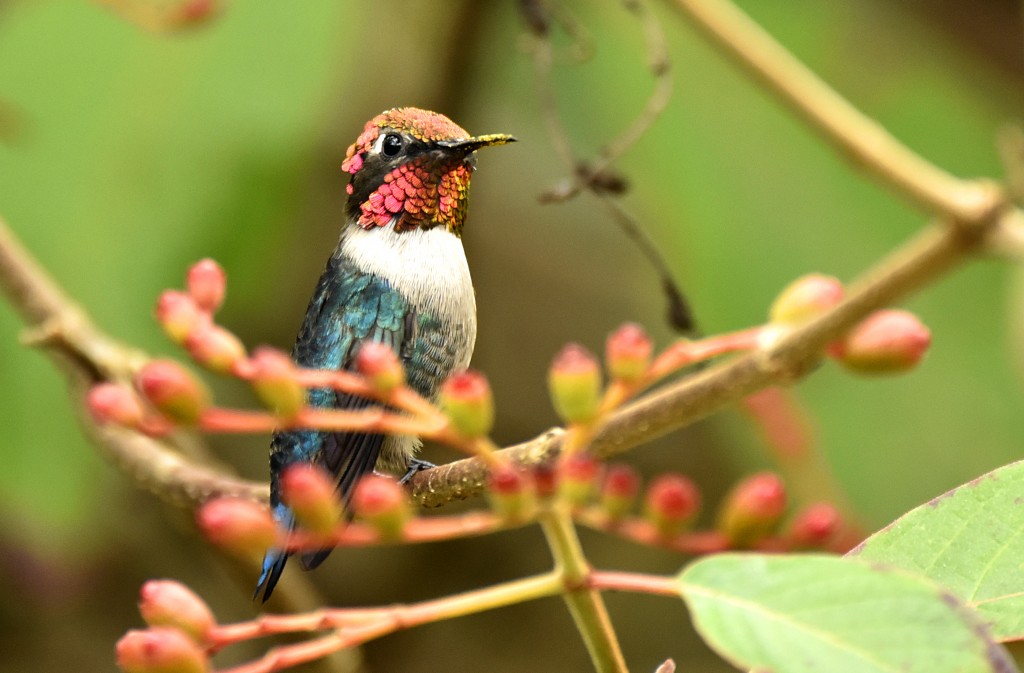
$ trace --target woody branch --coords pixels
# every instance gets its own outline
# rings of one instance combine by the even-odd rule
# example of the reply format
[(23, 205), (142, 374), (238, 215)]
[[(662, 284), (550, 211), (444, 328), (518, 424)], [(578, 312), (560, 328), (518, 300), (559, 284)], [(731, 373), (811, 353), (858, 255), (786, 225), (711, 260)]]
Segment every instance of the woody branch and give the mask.
[[(1024, 235), (1024, 213), (1010, 204), (1000, 188), (990, 181), (956, 179), (910, 150), (834, 92), (727, 1), (678, 1), (679, 7), (763, 84), (797, 110), (799, 115), (868, 172), (933, 213), (935, 222), (854, 281), (845, 300), (767, 347), (729, 361), (643, 397), (611, 415), (593, 437), (592, 449), (600, 456), (617, 454), (695, 421), (767, 385), (793, 382), (809, 373), (825, 345), (872, 312), (927, 285), (980, 252), (994, 250), (1020, 257)], [(108, 337), (64, 294), (0, 221), (0, 286), (28, 325), (27, 342), (42, 346), (70, 375), (71, 394), (79, 401), (89, 384), (102, 380), (126, 380), (146, 359), (145, 355)], [(85, 418), (86, 429), (121, 468), (164, 499), (188, 507), (224, 494), (265, 500), (266, 485), (242, 480), (188, 457), (190, 443), (178, 437), (154, 439), (114, 428), (100, 428)], [(414, 499), (428, 507), (479, 493), (485, 482), (486, 464), (473, 457), (420, 473), (412, 480)], [(502, 455), (519, 464), (534, 465), (552, 460), (559, 453), (564, 434), (556, 429), (502, 451)]]

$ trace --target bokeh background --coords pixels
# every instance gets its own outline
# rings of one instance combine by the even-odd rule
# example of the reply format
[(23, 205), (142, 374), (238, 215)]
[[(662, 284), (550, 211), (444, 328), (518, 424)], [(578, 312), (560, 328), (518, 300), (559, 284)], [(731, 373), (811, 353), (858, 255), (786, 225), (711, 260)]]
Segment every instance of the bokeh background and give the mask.
[[(481, 153), (465, 242), (477, 285), (481, 330), (474, 364), (490, 376), (500, 409), (495, 439), (505, 444), (530, 437), (556, 423), (544, 395), (544, 374), (553, 352), (570, 339), (599, 350), (607, 331), (625, 320), (643, 322), (663, 345), (671, 339), (656, 274), (592, 198), (542, 206), (536, 197), (565, 175), (543, 126), (524, 24), (512, 1), (238, 2), (195, 29), (164, 35), (151, 33), (86, 0), (0, 2), (0, 214), (103, 329), (152, 353), (173, 354), (150, 315), (160, 290), (179, 285), (189, 262), (215, 256), (230, 273), (229, 299), (221, 320), (251, 344), (291, 345), (309, 294), (338, 235), (345, 195), (340, 158), (367, 118), (390, 106), (412, 105), (442, 110), (472, 132), (510, 132), (521, 142)], [(759, 323), (776, 291), (799, 274), (817, 270), (849, 279), (920, 227), (925, 217), (850, 166), (694, 33), (667, 3), (653, 3), (671, 46), (676, 90), (668, 111), (618, 165), (632, 185), (624, 200), (668, 259), (707, 333)], [(200, 589), (223, 619), (249, 618), (251, 579), (229, 569), (197, 539), (186, 515), (169, 511), (103, 461), (80, 433), (60, 375), (42, 355), (19, 345), (20, 322), (8, 307), (0, 311), (0, 671), (112, 671), (114, 640), (139, 622), (134, 605), (139, 584), (149, 577), (177, 577)], [(872, 530), (946, 489), (1021, 456), (1024, 420), (1013, 269), (984, 260), (968, 265), (908, 303), (933, 328), (934, 348), (921, 369), (901, 379), (863, 380), (826, 365), (795, 391), (812, 419), (816, 441), (866, 526)], [(741, 2), (742, 6), (819, 74), (917, 151), (959, 176), (1001, 175), (994, 136), (1022, 113), (1024, 66), (1020, 6), (1010, 0), (829, 3), (791, 0), (784, 3)], [(364, 648), (369, 671), (588, 670), (585, 652), (560, 602), (551, 600), (402, 633)], [(313, 577), (333, 605), (419, 600), (538, 571), (550, 563), (538, 530), (461, 543), (336, 553)], [(589, 34), (594, 57), (576, 64), (560, 36), (555, 78), (561, 110), (578, 151), (590, 156), (638, 112), (651, 88), (640, 27), (618, 4), (567, 7)], [(741, 413), (728, 411), (627, 456), (647, 474), (673, 469), (693, 474), (712, 503), (737, 476), (771, 465), (755, 429)], [(649, 671), (670, 655), (691, 672), (727, 670), (690, 632), (684, 606), (664, 599), (627, 595), (608, 598), (633, 670)], [(584, 534), (595, 565), (669, 574), (685, 562), (674, 555)], [(265, 438), (216, 440), (215, 453), (252, 478), (266, 477)], [(246, 392), (226, 381), (216, 388), (227, 402), (248, 404)]]

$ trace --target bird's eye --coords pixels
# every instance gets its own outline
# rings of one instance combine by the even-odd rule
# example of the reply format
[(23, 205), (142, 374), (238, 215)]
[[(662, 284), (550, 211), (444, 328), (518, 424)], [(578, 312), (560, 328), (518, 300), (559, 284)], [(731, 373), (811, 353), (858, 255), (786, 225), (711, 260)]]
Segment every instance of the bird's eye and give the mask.
[(400, 135), (393, 133), (389, 133), (382, 139), (381, 150), (382, 154), (387, 157), (394, 157), (399, 154), (403, 147), (403, 140)]

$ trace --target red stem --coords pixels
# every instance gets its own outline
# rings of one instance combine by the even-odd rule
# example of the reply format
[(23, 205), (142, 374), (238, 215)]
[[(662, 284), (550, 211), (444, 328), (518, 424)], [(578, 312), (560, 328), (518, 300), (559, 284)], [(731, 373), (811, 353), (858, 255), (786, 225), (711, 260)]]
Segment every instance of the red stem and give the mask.
[(657, 357), (648, 372), (647, 385), (686, 366), (724, 354), (740, 351), (750, 351), (759, 347), (759, 339), (764, 329), (763, 325), (711, 337), (697, 341), (680, 341), (669, 347)]
[(680, 596), (680, 590), (674, 578), (661, 576), (638, 573), (611, 571), (599, 571), (595, 570), (590, 573), (587, 584), (591, 588), (601, 591), (608, 590), (626, 591), (659, 595)]
[(373, 527), (357, 522), (340, 525), (333, 535), (327, 538), (297, 531), (289, 534), (279, 545), (293, 552), (319, 549), (326, 545), (333, 546), (359, 547), (390, 543), (407, 544), (434, 542), (466, 537), (480, 536), (511, 528), (511, 525), (490, 512), (468, 512), (458, 515), (415, 518), (407, 523), (400, 539), (392, 541), (381, 537)]

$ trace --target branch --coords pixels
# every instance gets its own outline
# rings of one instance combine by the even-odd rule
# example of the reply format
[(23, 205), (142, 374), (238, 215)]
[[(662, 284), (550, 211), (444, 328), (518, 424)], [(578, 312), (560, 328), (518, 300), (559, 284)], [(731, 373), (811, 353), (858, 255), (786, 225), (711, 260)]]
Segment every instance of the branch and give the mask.
[[(28, 325), (23, 338), (29, 344), (41, 347), (67, 375), (71, 394), (77, 407), (83, 410), (83, 399), (90, 386), (99, 381), (126, 381), (149, 359), (146, 354), (113, 339), (95, 326), (78, 305), (71, 301), (16, 238), (4, 221), (0, 218), (0, 289)], [(174, 506), (190, 507), (209, 498), (228, 495), (253, 499), (267, 499), (267, 487), (231, 477), (224, 468), (211, 465), (204, 448), (196, 437), (182, 433), (156, 439), (115, 427), (97, 425), (86, 413), (79, 413), (83, 429), (115, 464), (139, 484)]]
[[(594, 437), (593, 450), (602, 457), (614, 456), (700, 419), (767, 385), (792, 383), (813, 370), (824, 346), (872, 311), (889, 304), (937, 278), (981, 248), (988, 234), (997, 238), (1009, 231), (1024, 230), (1024, 214), (1017, 210), (1001, 211), (992, 205), (989, 220), (929, 228), (852, 284), (847, 298), (836, 307), (778, 340), (771, 348), (737, 358), (657, 390), (614, 413)], [(145, 357), (102, 334), (56, 288), (55, 284), (31, 259), (0, 221), (0, 283), (14, 306), (33, 324), (62, 324), (59, 341), (48, 340), (48, 353), (69, 355), (55, 359), (78, 376), (71, 389), (79, 403), (87, 384), (106, 378), (125, 378)], [(213, 497), (228, 495), (264, 501), (268, 495), (265, 483), (239, 479), (181, 454), (182, 435), (155, 439), (117, 428), (99, 427), (83, 415), (84, 427), (113, 460), (134, 479), (166, 501), (179, 506), (195, 506)], [(433, 507), (481, 493), (488, 472), (484, 463), (473, 457), (418, 473), (411, 481), (413, 498), (422, 506)], [(525, 467), (551, 463), (559, 453), (564, 431), (557, 427), (533, 439), (499, 452), (514, 462)]]
[[(766, 385), (794, 382), (814, 369), (823, 346), (870, 313), (934, 280), (978, 251), (998, 243), (1019, 255), (1024, 245), (1024, 213), (1008, 205), (1003, 195), (990, 182), (957, 180), (919, 157), (843, 100), (740, 12), (721, 0), (676, 0), (718, 42), (829, 139), (873, 173), (927, 207), (943, 214), (943, 225), (931, 227), (854, 282), (845, 302), (781, 338), (770, 349), (737, 358), (652, 393), (616, 412), (596, 434), (592, 448), (603, 457), (620, 453), (696, 421)], [(96, 329), (24, 250), (0, 220), (0, 286), (33, 329), (33, 342), (49, 346), (48, 352), (65, 355), (57, 360), (77, 373), (82, 381), (125, 380), (146, 356), (115, 341)], [(171, 502), (195, 505), (215, 495), (229, 494), (265, 499), (266, 485), (237, 479), (181, 456), (181, 436), (153, 440), (122, 431), (98, 428), (86, 420), (86, 428), (134, 478)], [(412, 479), (413, 497), (423, 506), (437, 506), (481, 492), (487, 469), (478, 459), (467, 459), (419, 473)], [(521, 466), (549, 463), (559, 452), (563, 431), (555, 429), (501, 452)]]
[(983, 181), (963, 181), (931, 163), (904, 145), (877, 122), (862, 113), (835, 91), (777, 42), (760, 26), (727, 0), (673, 0), (675, 4), (713, 44), (730, 57), (768, 91), (777, 96), (803, 120), (843, 154), (890, 187), (910, 198), (930, 213), (965, 220), (977, 220), (990, 201)]
[[(555, 571), (446, 597), (417, 603), (380, 608), (324, 609), (305, 615), (265, 615), (252, 622), (216, 627), (213, 634), (216, 649), (244, 640), (265, 635), (332, 628), (332, 633), (317, 639), (276, 647), (260, 659), (228, 669), (224, 673), (270, 673), (315, 660), (342, 649), (352, 647), (394, 632), (444, 620), (482, 612), (555, 595), (564, 590), (561, 576)], [(614, 575), (608, 584), (615, 588), (630, 588), (623, 582), (615, 583)]]
[[(938, 278), (982, 248), (988, 234), (997, 237), (1007, 230), (1024, 228), (1024, 215), (1016, 210), (1001, 212), (994, 205), (987, 220), (959, 225), (931, 226), (852, 283), (847, 297), (834, 308), (785, 335), (768, 348), (720, 364), (651, 393), (613, 414), (592, 440), (591, 450), (601, 458), (616, 455), (690, 424), (768, 385), (792, 384), (810, 373), (818, 364), (823, 348), (873, 311), (890, 304)], [(451, 500), (468, 497), (482, 491), (487, 470), (475, 459), (466, 459), (421, 472), (412, 479), (413, 497), (424, 506), (439, 506)], [(518, 465), (534, 465), (551, 462), (559, 453), (564, 433), (558, 428), (522, 444), (505, 449), (500, 453)]]
[[(617, 412), (595, 437), (592, 449), (600, 456), (614, 455), (689, 424), (767, 385), (795, 382), (816, 366), (822, 347), (871, 312), (889, 304), (937, 278), (979, 250), (996, 250), (1019, 259), (1024, 257), (1024, 213), (1010, 206), (1000, 189), (991, 182), (959, 180), (910, 150), (873, 120), (862, 114), (796, 59), (759, 26), (726, 0), (675, 0), (677, 4), (709, 38), (837, 148), (879, 179), (941, 217), (942, 225), (929, 228), (856, 280), (844, 302), (781, 339), (769, 350), (744, 356), (652, 393)], [(450, 499), (467, 497), (481, 491), (485, 473), (474, 460), (464, 460), (418, 474), (412, 481), (414, 497), (426, 506), (438, 506)], [(551, 461), (560, 451), (561, 433), (554, 431), (506, 450), (510, 459), (520, 465)]]

